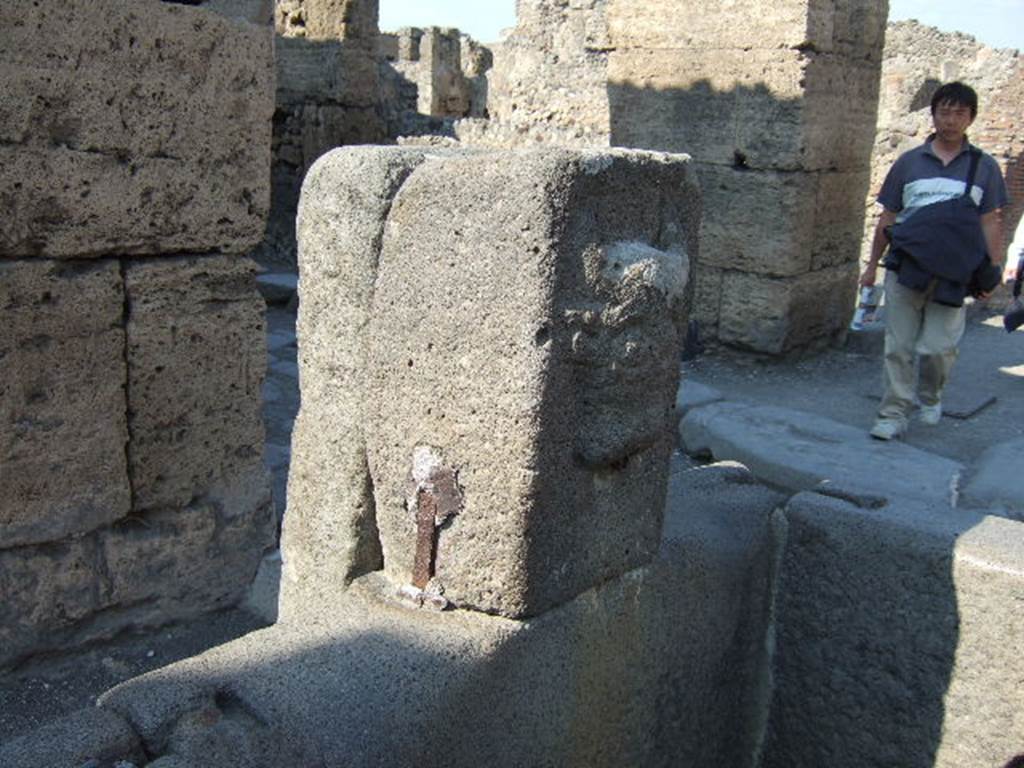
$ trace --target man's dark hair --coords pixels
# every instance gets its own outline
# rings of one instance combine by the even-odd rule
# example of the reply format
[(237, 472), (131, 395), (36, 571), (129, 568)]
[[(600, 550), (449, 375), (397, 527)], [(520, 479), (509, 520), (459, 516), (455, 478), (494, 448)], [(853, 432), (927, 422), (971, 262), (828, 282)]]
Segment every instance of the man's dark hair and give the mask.
[(976, 92), (969, 86), (960, 82), (952, 82), (943, 85), (936, 90), (931, 99), (931, 115), (935, 114), (938, 107), (943, 104), (948, 104), (956, 106), (965, 106), (969, 108), (972, 119), (977, 116), (978, 100)]

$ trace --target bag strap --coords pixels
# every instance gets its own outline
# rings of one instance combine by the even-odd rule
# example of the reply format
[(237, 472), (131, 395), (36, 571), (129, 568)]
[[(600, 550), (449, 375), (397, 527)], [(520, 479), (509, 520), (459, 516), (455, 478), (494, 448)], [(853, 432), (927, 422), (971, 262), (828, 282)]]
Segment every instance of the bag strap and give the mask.
[(981, 150), (969, 144), (968, 149), (970, 160), (968, 174), (965, 188), (964, 197), (970, 196), (981, 155)]

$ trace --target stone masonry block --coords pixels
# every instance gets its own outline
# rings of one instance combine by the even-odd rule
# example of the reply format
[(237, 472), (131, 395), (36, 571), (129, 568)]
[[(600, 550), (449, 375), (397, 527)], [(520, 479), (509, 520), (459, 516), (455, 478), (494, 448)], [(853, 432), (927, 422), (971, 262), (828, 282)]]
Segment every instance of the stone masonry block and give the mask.
[(763, 765), (767, 768), (798, 765), (826, 765), (844, 768), (894, 764), (910, 768), (1004, 765), (1021, 752), (1020, 736), (1024, 729), (1024, 616), (1018, 607), (1024, 587), (1024, 524), (960, 511), (954, 513), (906, 502), (869, 510), (815, 494), (800, 494), (787, 505), (788, 533), (778, 589), (775, 685)]
[(838, 340), (845, 332), (852, 313), (857, 279), (856, 264), (850, 263), (792, 278), (773, 278), (730, 271), (724, 274), (719, 322), (719, 340), (727, 344), (769, 354), (780, 354), (812, 345)]
[(279, 38), (274, 45), (277, 64), (277, 100), (279, 105), (297, 105), (306, 103), (339, 104), (351, 107), (374, 107), (378, 98), (378, 81), (377, 62), (370, 52), (343, 42), (327, 40), (314, 41), (303, 38)]
[(733, 167), (701, 163), (697, 165), (707, 212), (702, 225), (701, 264), (722, 269), (733, 269), (756, 274), (779, 276), (795, 276), (805, 274), (811, 267), (820, 174), (802, 172), (790, 173), (737, 169)]
[(708, 337), (717, 337), (721, 300), (723, 279), (727, 272), (723, 270), (702, 262), (696, 265), (693, 272), (694, 290), (694, 297), (691, 315), (699, 324), (701, 338)]
[(185, 257), (128, 262), (124, 273), (128, 304), (128, 395), (131, 436), (129, 466), (137, 509), (184, 506), (194, 499), (229, 488), (241, 478), (258, 477), (262, 472), (261, 388), (266, 364), (264, 304), (257, 290), (253, 262), (232, 257)]
[(0, 669), (30, 654), (61, 650), (108, 638), (129, 627), (151, 627), (237, 604), (249, 588), (264, 551), (274, 543), (276, 524), (267, 484), (261, 475), (242, 478), (229, 493), (213, 496), (183, 508), (133, 515), (81, 538), (0, 550)]
[(315, 164), (305, 178), (297, 222), (300, 278), (297, 326), (302, 401), (293, 431), (287, 513), (282, 534), (283, 570), (281, 612), (307, 607), (322, 597), (340, 592), (354, 575), (380, 567), (380, 551), (374, 520), (374, 504), (367, 465), (364, 432), (365, 381), (369, 347), (368, 328), (381, 241), (388, 211), (401, 184), (424, 159), (422, 150), (356, 146), (328, 153)]
[(716, 0), (700, 0), (681, 6), (673, 0), (646, 0), (642, 2), (616, 2), (608, 3), (607, 17), (612, 45), (616, 48), (662, 48), (668, 45), (705, 51), (726, 49), (769, 50), (810, 48), (817, 51), (843, 53), (853, 57), (880, 60), (887, 13), (887, 5), (880, 0), (864, 2), (837, 2), (833, 0), (784, 0), (770, 4), (749, 0), (724, 4)]
[(50, 541), (86, 532), (126, 515), (131, 505), (126, 459), (127, 425), (124, 313), (124, 291), (118, 263), (109, 261), (84, 262), (30, 261), (0, 261), (0, 308), (4, 318), (0, 334), (0, 499), (0, 548)]
[[(763, 729), (763, 703), (769, 689), (768, 642), (779, 495), (754, 482), (742, 467), (717, 467), (672, 472), (661, 545), (652, 563), (594, 588), (526, 623), (471, 611), (419, 612), (396, 602), (392, 585), (378, 573), (362, 577), (340, 596), (338, 609), (311, 613), (300, 622), (284, 622), (123, 684), (104, 695), (99, 705), (128, 719), (151, 754), (190, 758), (189, 746), (171, 736), (199, 710), (215, 715), (226, 701), (258, 726), (219, 743), (240, 753), (251, 741), (268, 735), (266, 751), (222, 764), (261, 768), (283, 765), (342, 765), (358, 768), (381, 765), (496, 766), (562, 766), (667, 768), (680, 765), (752, 768)], [(210, 752), (194, 752), (198, 764)]]
[(300, 37), (312, 40), (342, 40), (358, 43), (370, 49), (375, 45), (378, 30), (379, 0), (280, 0), (276, 4), (275, 20), (278, 33), (285, 37)]
[(731, 49), (709, 51), (669, 48), (621, 50), (610, 53), (608, 70), (612, 144), (619, 146), (636, 146), (691, 153), (697, 161), (759, 169), (853, 171), (866, 166), (872, 147), (877, 100), (879, 63), (853, 62), (835, 56), (790, 50), (750, 51)]
[(816, 173), (745, 170), (724, 166), (699, 164), (698, 169), (708, 213), (703, 224), (702, 264), (770, 276), (798, 276), (813, 270), (856, 261), (859, 255), (863, 224), (863, 196), (869, 180), (867, 171), (844, 173), (820, 172)]
[(98, 538), (106, 571), (98, 588), (103, 605), (118, 607), (136, 626), (151, 626), (238, 604), (251, 584), (263, 555), (275, 543), (276, 521), (268, 485), (261, 476), (253, 476), (240, 481), (232, 494), (204, 500), (180, 509), (162, 510), (131, 519), (101, 532)]
[[(368, 453), (386, 573), (394, 583), (407, 584), (430, 571), (447, 599), (461, 606), (512, 616), (533, 615), (648, 561), (658, 545), (682, 329), (685, 325), (689, 254), (695, 254), (700, 199), (686, 158), (648, 153), (550, 150), (518, 153), (473, 152), (433, 159), (420, 165), (402, 186), (387, 217), (370, 322)], [(424, 510), (439, 504), (428, 526)]]
[(148, 0), (100, 0), (96, 2), (43, 0), (33, 3), (3, 3), (0, 9), (0, 133), (0, 256), (82, 257), (109, 254), (132, 255), (206, 251), (245, 252), (260, 242), (268, 213), (271, 125), (275, 97), (271, 30), (191, 7)]
[(30, 545), (13, 549), (0, 550), (0, 670), (34, 652), (59, 647), (73, 637), (76, 624), (87, 619), (101, 607), (96, 587), (97, 570), (100, 558), (95, 535), (52, 544)]

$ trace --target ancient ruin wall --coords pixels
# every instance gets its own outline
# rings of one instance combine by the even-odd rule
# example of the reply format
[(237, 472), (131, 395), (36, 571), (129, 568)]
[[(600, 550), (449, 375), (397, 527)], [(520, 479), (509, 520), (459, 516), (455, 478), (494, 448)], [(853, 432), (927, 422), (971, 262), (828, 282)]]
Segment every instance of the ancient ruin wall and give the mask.
[(275, 7), (277, 88), (273, 127), (272, 212), (265, 239), (256, 255), (261, 262), (295, 267), (295, 235), (294, 224), (301, 181), (309, 167), (323, 152), (343, 144), (375, 143), (384, 139), (377, 57), (378, 0), (278, 0)]
[(877, 132), (871, 162), (871, 179), (861, 261), (867, 262), (871, 237), (880, 210), (875, 199), (887, 172), (899, 154), (921, 143), (931, 133), (930, 98), (941, 83), (959, 79), (973, 86), (979, 95), (979, 114), (969, 133), (971, 141), (994, 156), (1002, 168), (1008, 184), (1012, 204), (1004, 212), (1004, 230), (1010, 237), (1024, 210), (1024, 102), (1024, 63), (1018, 50), (991, 48), (962, 33), (948, 33), (910, 20), (888, 24), (883, 58)]
[(754, 351), (777, 354), (833, 340), (844, 333), (854, 292), (862, 224), (862, 197), (868, 185), (867, 167), (875, 120), (886, 1), (791, 0), (767, 7), (762, 3), (698, 3), (681, 12), (676, 3), (629, 0), (520, 0), (518, 25), (496, 54), (490, 105), (493, 122), (464, 121), (455, 130), (462, 141), (510, 145), (541, 142), (590, 146), (610, 145), (687, 152), (695, 158), (706, 202), (695, 309), (704, 336)]
[(265, 362), (263, 306), (254, 284), (254, 266), (240, 255), (259, 242), (268, 211), (273, 68), (270, 30), (209, 12), (154, 0), (43, 1), (0, 6), (0, 305), (0, 628), (0, 667), (28, 654), (108, 636), (126, 627), (157, 624), (236, 602), (252, 577), (264, 548), (273, 542), (274, 523), (262, 457), (260, 390)]
[(608, 58), (611, 47), (606, 16), (608, 0), (518, 0), (516, 27), (494, 51), (494, 65), (490, 78), (488, 110), (496, 125), (474, 128), (487, 131), (495, 143), (553, 142), (565, 145), (601, 147), (609, 146), (610, 124), (607, 84)]
[(424, 29), (409, 27), (394, 33), (381, 34), (378, 43), (383, 107), (389, 136), (405, 135), (418, 128), (409, 122), (411, 116), (437, 118), (486, 117), (488, 85), (486, 73), (492, 66), (492, 51), (455, 29), (429, 27)]

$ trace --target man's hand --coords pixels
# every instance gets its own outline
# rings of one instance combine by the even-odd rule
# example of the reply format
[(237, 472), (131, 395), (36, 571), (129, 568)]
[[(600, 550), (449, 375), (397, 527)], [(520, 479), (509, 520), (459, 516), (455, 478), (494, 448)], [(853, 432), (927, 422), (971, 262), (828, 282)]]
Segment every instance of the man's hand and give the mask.
[(870, 287), (876, 285), (877, 264), (869, 263), (860, 276), (859, 281), (859, 287)]

